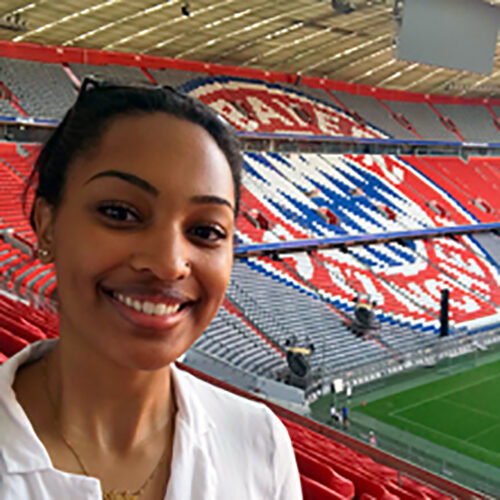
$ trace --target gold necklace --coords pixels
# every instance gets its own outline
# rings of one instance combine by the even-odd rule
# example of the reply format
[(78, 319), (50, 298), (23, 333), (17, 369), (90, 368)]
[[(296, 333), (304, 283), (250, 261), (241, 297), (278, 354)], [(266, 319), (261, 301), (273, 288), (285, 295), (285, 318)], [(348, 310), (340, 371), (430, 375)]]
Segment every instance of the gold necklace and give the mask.
[[(75, 458), (84, 474), (89, 477), (93, 477), (88, 471), (81, 458), (62, 431), (58, 417), (55, 403), (52, 398), (50, 391), (48, 377), (48, 362), (46, 357), (42, 360), (43, 366), (43, 372), (45, 380), (45, 386), (49, 402), (51, 406), (56, 426), (62, 440), (66, 446), (71, 452)], [(103, 492), (102, 500), (139, 500), (142, 495), (154, 476), (165, 457), (167, 450), (167, 445), (154, 469), (141, 486), (134, 492), (130, 492), (126, 490), (120, 491), (112, 490)]]

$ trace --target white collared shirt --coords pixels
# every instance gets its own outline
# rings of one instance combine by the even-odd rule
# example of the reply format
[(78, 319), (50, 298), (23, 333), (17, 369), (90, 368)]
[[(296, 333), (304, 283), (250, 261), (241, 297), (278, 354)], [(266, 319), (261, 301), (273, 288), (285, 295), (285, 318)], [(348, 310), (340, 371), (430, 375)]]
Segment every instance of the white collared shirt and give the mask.
[[(288, 433), (278, 418), (264, 405), (235, 395), (203, 381), (171, 364), (178, 410), (176, 420), (170, 478), (164, 500), (301, 500), (302, 496), (297, 466)], [(12, 386), (17, 369), (23, 364), (42, 357), (54, 347), (56, 340), (43, 340), (28, 346), (0, 366), (0, 500), (102, 500), (100, 481), (95, 478), (64, 472), (54, 468), (46, 450), (34, 431), (29, 419), (16, 399)]]

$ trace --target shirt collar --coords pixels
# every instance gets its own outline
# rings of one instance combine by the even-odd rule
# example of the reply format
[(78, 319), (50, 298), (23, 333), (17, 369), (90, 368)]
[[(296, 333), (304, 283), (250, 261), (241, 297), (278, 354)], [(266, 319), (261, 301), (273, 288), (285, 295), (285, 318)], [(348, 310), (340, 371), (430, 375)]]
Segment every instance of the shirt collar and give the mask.
[[(2, 431), (0, 435), (0, 458), (6, 471), (10, 473), (22, 473), (53, 468), (49, 455), (36, 434), (25, 412), (17, 400), (12, 387), (16, 372), (23, 364), (35, 361), (50, 352), (56, 345), (57, 339), (36, 341), (0, 365), (0, 427)], [(187, 372), (177, 367), (172, 362), (171, 370), (177, 408), (175, 438), (177, 442), (182, 436), (183, 448), (187, 442), (192, 443), (198, 453), (207, 459), (207, 451), (204, 436), (210, 429), (214, 429), (215, 425), (197, 395), (201, 381)]]
[(181, 498), (189, 498), (193, 500), (217, 500), (218, 480), (215, 464), (215, 458), (213, 448), (210, 443), (215, 425), (197, 394), (202, 390), (205, 383), (184, 370), (180, 369), (172, 362), (171, 371), (178, 411), (177, 413), (170, 478), (165, 499), (170, 500)]
[(176, 363), (171, 363), (171, 371), (174, 391), (177, 408), (177, 420), (191, 432), (197, 435), (203, 434), (214, 428), (215, 424), (207, 412), (204, 406), (197, 395), (200, 388), (200, 384), (204, 383), (186, 371), (176, 366)]
[(0, 435), (0, 458), (4, 469), (10, 473), (21, 473), (50, 468), (52, 467), (50, 458), (46, 450), (36, 434), (26, 414), (16, 398), (12, 385), (18, 368), (23, 364), (35, 361), (53, 349), (58, 339), (51, 339), (38, 341), (28, 346), (0, 365), (0, 427), (2, 431)]

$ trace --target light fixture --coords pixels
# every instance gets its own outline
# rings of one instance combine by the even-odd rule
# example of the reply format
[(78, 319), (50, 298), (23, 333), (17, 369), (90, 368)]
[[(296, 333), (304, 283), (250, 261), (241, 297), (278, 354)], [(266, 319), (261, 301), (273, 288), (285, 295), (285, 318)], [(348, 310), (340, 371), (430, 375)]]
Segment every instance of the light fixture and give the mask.
[(356, 6), (347, 0), (331, 0), (331, 4), (333, 9), (343, 14), (349, 14), (355, 11), (356, 10)]
[(19, 31), (23, 32), (27, 31), (27, 24), (26, 20), (22, 17), (20, 13), (17, 12), (13, 14), (7, 14), (0, 19), (0, 28), (2, 28), (13, 31)]

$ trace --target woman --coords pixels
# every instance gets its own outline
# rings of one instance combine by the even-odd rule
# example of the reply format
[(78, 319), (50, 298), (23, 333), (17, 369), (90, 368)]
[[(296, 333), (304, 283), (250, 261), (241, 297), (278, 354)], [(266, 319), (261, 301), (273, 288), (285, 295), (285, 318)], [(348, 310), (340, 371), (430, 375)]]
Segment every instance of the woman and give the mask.
[(20, 352), (0, 367), (0, 499), (26, 499), (218, 499), (301, 499), (297, 468), (285, 426), (266, 407), (220, 390), (176, 368), (173, 362), (186, 351), (203, 332), (222, 303), (231, 272), (234, 223), (238, 209), (241, 158), (232, 133), (217, 115), (199, 102), (170, 90), (111, 86), (86, 79), (76, 101), (41, 152), (34, 169), (38, 182), (31, 218), (39, 243), (39, 257), (44, 263), (53, 262), (57, 274), (60, 321), (60, 340), (39, 342)]

